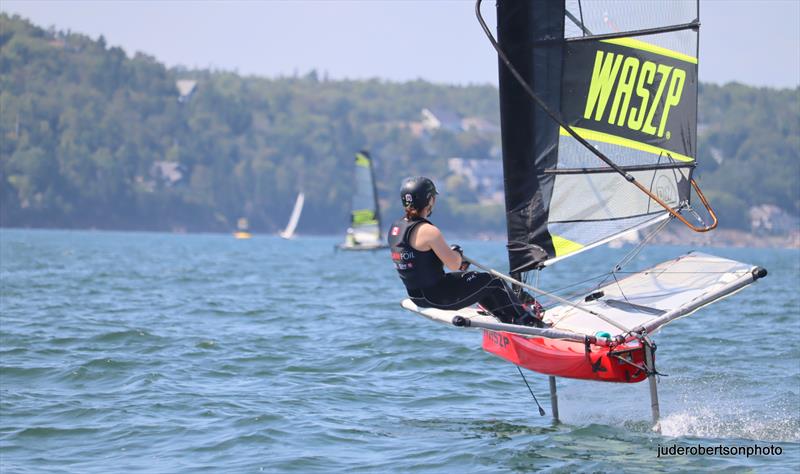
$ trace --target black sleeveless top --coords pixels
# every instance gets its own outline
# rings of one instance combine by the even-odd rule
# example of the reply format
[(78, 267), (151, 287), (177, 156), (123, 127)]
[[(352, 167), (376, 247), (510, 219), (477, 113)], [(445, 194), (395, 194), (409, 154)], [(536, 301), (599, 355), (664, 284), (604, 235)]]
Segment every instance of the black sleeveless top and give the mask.
[(422, 218), (409, 221), (402, 217), (393, 223), (389, 230), (388, 237), (388, 243), (391, 249), (391, 256), (400, 277), (408, 290), (416, 290), (425, 288), (435, 285), (444, 275), (443, 264), (432, 249), (424, 252), (413, 248), (408, 240), (413, 229), (423, 223), (431, 223), (427, 220)]

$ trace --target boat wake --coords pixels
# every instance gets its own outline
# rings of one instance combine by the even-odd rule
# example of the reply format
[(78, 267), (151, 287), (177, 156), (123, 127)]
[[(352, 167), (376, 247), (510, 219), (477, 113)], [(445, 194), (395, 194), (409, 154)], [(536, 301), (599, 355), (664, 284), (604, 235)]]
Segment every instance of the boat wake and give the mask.
[(779, 442), (800, 442), (800, 420), (795, 410), (788, 406), (777, 409), (773, 408), (769, 413), (752, 413), (752, 407), (730, 407), (709, 406), (701, 408), (697, 407), (670, 414), (661, 419), (662, 435), (673, 437), (729, 438)]
[[(800, 414), (797, 410), (797, 393), (789, 390), (767, 396), (763, 393), (754, 393), (723, 379), (712, 382), (707, 380), (699, 385), (694, 383), (682, 385), (683, 381), (674, 380), (663, 389), (664, 396), (660, 420), (661, 435), (670, 438), (693, 438), (746, 440), (770, 442), (800, 443)], [(654, 434), (647, 407), (632, 400), (631, 391), (637, 391), (642, 397), (646, 388), (643, 383), (635, 387), (613, 384), (605, 387), (602, 392), (586, 392), (592, 382), (574, 381), (562, 381), (559, 387), (559, 400), (560, 418), (565, 425), (580, 426), (604, 425), (609, 426), (622, 426), (625, 431)]]

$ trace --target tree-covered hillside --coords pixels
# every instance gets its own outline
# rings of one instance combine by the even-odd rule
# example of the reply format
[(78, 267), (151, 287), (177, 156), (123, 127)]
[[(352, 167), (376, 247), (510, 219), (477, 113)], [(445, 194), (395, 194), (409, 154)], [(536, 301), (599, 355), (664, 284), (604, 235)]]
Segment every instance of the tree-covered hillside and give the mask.
[[(273, 232), (286, 223), (296, 193), (303, 188), (307, 199), (299, 232), (340, 232), (347, 226), (354, 152), (365, 147), (376, 157), (379, 193), (389, 215), (400, 212), (396, 191), (403, 176), (423, 174), (445, 179), (448, 157), (487, 158), (500, 142), (495, 130), (450, 131), (446, 128), (421, 133), (417, 126), (422, 108), (437, 108), (498, 124), (498, 94), (493, 86), (445, 86), (425, 82), (331, 81), (312, 72), (304, 76), (270, 79), (203, 70), (169, 69), (142, 53), (130, 58), (121, 50), (81, 35), (45, 30), (19, 18), (0, 13), (0, 225), (13, 226), (211, 231), (230, 231), (239, 217), (247, 217), (254, 231)], [(793, 213), (800, 211), (798, 180), (800, 173), (800, 109), (798, 89), (779, 91), (734, 85), (701, 87), (700, 179), (719, 211), (723, 225), (747, 227), (747, 207), (771, 202)], [(458, 201), (458, 180), (448, 180), (454, 189), (437, 207), (437, 221), (449, 229), (504, 231), (502, 210)], [(176, 81), (186, 79), (197, 81), (194, 93), (180, 100)]]
[(748, 87), (740, 84), (729, 84), (725, 86), (701, 84), (699, 96), (699, 182), (714, 206), (719, 210), (723, 226), (745, 229), (749, 227), (748, 208), (762, 204), (773, 204), (795, 215), (800, 214), (800, 88), (781, 90)]

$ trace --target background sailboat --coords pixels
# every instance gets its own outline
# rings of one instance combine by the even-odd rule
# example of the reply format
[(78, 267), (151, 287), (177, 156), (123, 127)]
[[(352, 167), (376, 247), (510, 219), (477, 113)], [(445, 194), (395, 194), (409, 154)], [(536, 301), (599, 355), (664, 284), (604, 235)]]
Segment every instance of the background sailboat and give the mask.
[(237, 220), (237, 231), (233, 234), (235, 238), (241, 240), (249, 239), (253, 236), (249, 231), (249, 224), (247, 218), (242, 217)]
[(289, 220), (285, 229), (279, 234), (282, 238), (287, 239), (293, 238), (295, 231), (301, 215), (304, 203), (304, 193), (300, 192), (298, 195)]
[(388, 248), (381, 230), (380, 214), (374, 174), (374, 162), (368, 152), (363, 150), (355, 154), (354, 189), (351, 206), (351, 222), (346, 234), (345, 241), (337, 247), (343, 250), (372, 250)]

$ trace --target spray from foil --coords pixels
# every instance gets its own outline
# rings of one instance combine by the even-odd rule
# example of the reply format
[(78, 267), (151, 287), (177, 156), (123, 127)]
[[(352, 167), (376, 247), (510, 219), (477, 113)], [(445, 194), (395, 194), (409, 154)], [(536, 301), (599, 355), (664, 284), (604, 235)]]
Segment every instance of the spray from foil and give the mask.
[[(779, 442), (800, 442), (800, 412), (798, 408), (799, 394), (791, 390), (754, 392), (751, 385), (732, 382), (724, 376), (716, 376), (700, 382), (684, 377), (672, 377), (668, 382), (666, 378), (658, 385), (661, 404), (661, 435), (674, 438), (689, 437), (720, 439), (740, 439)], [(646, 384), (628, 385), (602, 385), (603, 390), (592, 390), (592, 382), (559, 380), (559, 405), (561, 421), (568, 425), (597, 425), (620, 426), (635, 432), (652, 433), (647, 388)]]

